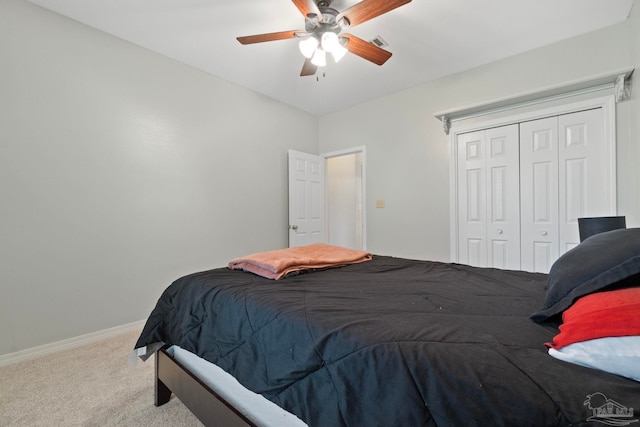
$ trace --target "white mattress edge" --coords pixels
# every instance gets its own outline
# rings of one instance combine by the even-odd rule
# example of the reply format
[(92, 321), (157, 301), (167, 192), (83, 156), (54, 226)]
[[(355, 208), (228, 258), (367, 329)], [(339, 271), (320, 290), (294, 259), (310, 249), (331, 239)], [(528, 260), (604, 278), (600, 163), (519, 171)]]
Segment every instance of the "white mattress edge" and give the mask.
[(263, 427), (306, 427), (307, 425), (295, 415), (285, 410), (259, 394), (255, 393), (241, 385), (234, 377), (219, 367), (174, 344), (169, 350), (169, 353), (208, 386), (258, 426)]

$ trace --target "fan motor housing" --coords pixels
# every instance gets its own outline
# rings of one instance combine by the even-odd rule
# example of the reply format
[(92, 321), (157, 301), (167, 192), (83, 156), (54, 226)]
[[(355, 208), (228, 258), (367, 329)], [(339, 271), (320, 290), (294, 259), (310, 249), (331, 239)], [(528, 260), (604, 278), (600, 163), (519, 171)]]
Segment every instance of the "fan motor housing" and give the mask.
[(320, 16), (314, 13), (309, 13), (305, 20), (305, 31), (308, 33), (320, 33), (330, 31), (337, 34), (349, 26), (349, 22), (346, 18), (336, 19), (339, 14), (338, 10), (328, 7), (319, 7), (321, 14)]

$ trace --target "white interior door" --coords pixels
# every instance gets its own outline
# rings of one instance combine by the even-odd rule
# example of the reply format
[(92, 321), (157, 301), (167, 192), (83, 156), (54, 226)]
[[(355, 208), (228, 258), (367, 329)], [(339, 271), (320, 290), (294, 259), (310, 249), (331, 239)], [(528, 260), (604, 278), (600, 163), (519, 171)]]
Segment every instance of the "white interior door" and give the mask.
[(520, 269), (519, 186), (519, 164), (518, 125), (511, 125), (458, 135), (458, 196), (459, 252), (458, 261), (476, 266), (512, 269)]
[(288, 154), (289, 206), (289, 247), (295, 247), (315, 243), (326, 243), (325, 218), (325, 171), (324, 158), (306, 153), (290, 150)]
[(486, 130), (487, 205), (487, 237), (488, 243), (487, 266), (495, 268), (508, 269), (520, 269), (520, 240), (519, 163), (518, 124), (508, 125)]
[(521, 124), (521, 209), (522, 269), (531, 271), (547, 273), (556, 259), (579, 243), (578, 218), (583, 217), (615, 215), (615, 194), (611, 190), (615, 185), (615, 178), (612, 173), (611, 144), (606, 143), (603, 113), (602, 108), (598, 108), (527, 122)]
[(610, 171), (610, 147), (605, 142), (605, 135), (603, 113), (600, 108), (558, 116), (559, 150), (559, 256), (574, 247), (580, 242), (577, 218), (615, 215), (615, 196), (611, 190), (615, 178)]
[(458, 262), (475, 266), (486, 266), (487, 258), (486, 186), (485, 181), (486, 170), (485, 159), (485, 131), (478, 131), (459, 135), (457, 140), (458, 148), (458, 221), (459, 231), (458, 254)]
[(552, 263), (559, 257), (558, 231), (559, 194), (558, 171), (558, 144), (557, 117), (548, 118), (521, 123), (520, 127), (521, 179), (521, 237), (522, 245), (521, 249), (522, 269), (526, 271), (541, 272), (548, 272)]

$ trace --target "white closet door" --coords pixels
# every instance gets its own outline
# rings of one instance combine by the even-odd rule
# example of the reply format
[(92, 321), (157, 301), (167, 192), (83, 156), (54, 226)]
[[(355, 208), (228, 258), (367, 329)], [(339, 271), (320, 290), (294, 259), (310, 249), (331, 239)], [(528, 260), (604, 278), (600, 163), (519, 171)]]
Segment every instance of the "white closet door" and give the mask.
[(520, 127), (521, 160), (521, 212), (522, 270), (548, 272), (555, 259), (579, 244), (578, 218), (588, 216), (606, 216), (615, 214), (615, 196), (611, 190), (614, 186), (611, 156), (611, 143), (606, 142), (605, 135), (603, 109), (598, 108), (524, 123)]
[[(603, 97), (539, 111), (511, 118), (516, 124), (455, 134), (455, 195), (453, 199), (456, 214), (452, 257), (458, 262), (473, 265), (548, 273), (553, 263), (563, 254), (579, 244), (578, 217), (616, 216), (615, 119), (615, 105), (612, 97)], [(489, 121), (486, 126), (495, 125), (496, 121)]]
[(458, 262), (476, 266), (486, 266), (487, 256), (486, 230), (487, 226), (486, 218), (485, 167), (485, 131), (480, 131), (459, 135), (457, 139), (458, 183), (458, 223), (459, 227), (458, 240)]
[(558, 195), (559, 191), (558, 180), (558, 121), (557, 117), (543, 119), (521, 123), (520, 127), (521, 211), (521, 266), (523, 270), (537, 272), (548, 272), (553, 262), (559, 256), (558, 233)]
[(602, 108), (558, 116), (559, 133), (559, 245), (559, 256), (579, 244), (579, 236), (577, 218), (584, 217), (614, 215), (614, 196), (611, 191), (612, 183), (610, 145), (605, 143), (604, 121)]
[(487, 218), (487, 241), (488, 245), (487, 260), (487, 266), (504, 269), (520, 269), (520, 220), (519, 197), (519, 160), (518, 125), (513, 125), (488, 129), (485, 136), (486, 142)]
[(459, 226), (458, 257), (459, 262), (477, 266), (510, 269), (520, 269), (519, 196), (518, 129), (517, 124), (465, 134), (458, 136), (458, 222)]

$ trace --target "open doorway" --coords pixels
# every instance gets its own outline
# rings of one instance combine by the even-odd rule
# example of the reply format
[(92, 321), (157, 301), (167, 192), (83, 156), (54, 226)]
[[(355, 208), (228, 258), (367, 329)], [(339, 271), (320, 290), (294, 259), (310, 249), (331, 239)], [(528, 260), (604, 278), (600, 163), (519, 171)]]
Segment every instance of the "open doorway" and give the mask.
[(350, 150), (324, 154), (326, 169), (326, 186), (327, 240), (329, 244), (337, 245), (360, 250), (366, 249), (365, 198), (365, 147), (358, 147)]

